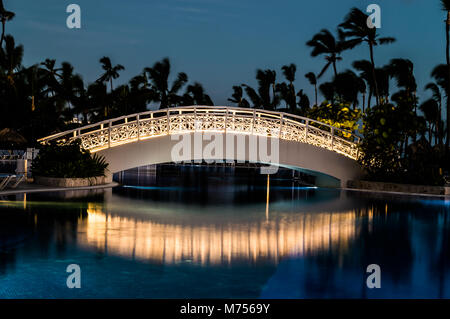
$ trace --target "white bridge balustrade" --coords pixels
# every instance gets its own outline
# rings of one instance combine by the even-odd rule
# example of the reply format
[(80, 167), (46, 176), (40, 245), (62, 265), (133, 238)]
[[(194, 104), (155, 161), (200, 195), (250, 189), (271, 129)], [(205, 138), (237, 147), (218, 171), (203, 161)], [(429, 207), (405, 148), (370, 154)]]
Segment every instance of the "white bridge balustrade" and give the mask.
[(180, 134), (192, 132), (215, 132), (249, 134), (272, 137), (309, 144), (336, 152), (355, 160), (358, 156), (358, 145), (360, 138), (353, 133), (307, 118), (291, 114), (271, 111), (229, 107), (193, 106), (195, 107), (178, 107), (123, 116), (57, 134), (37, 140), (44, 144), (50, 141), (66, 142), (80, 138), (83, 148), (95, 152), (120, 145), (163, 135)]
[[(128, 115), (82, 127), (43, 138), (38, 141), (44, 144), (53, 141), (64, 143), (77, 139), (81, 140), (82, 147), (93, 152), (99, 152), (106, 157), (108, 161), (124, 156), (115, 150), (130, 144), (140, 143), (141, 149), (145, 140), (155, 140), (173, 135), (188, 134), (199, 132), (214, 132), (226, 134), (265, 136), (269, 138), (277, 138), (286, 150), (280, 149), (280, 154), (286, 158), (285, 163), (280, 159), (281, 166), (318, 171), (342, 180), (347, 178), (348, 173), (341, 173), (341, 165), (348, 166), (348, 163), (342, 164), (342, 157), (351, 161), (352, 170), (359, 170), (355, 162), (358, 157), (358, 145), (360, 138), (352, 133), (305, 117), (279, 112), (255, 109), (218, 106), (189, 106), (185, 107), (177, 107)], [(335, 169), (331, 166), (321, 171), (317, 166), (326, 158), (327, 162), (333, 161), (336, 156), (339, 168)], [(114, 174), (119, 168), (128, 169), (131, 163), (126, 165), (110, 163)], [(305, 157), (305, 153), (310, 154), (312, 161), (306, 162), (293, 160), (294, 157)], [(148, 160), (148, 162), (141, 160), (134, 162), (141, 165), (154, 164), (162, 160)], [(133, 157), (142, 157), (145, 151), (137, 149)], [(297, 146), (292, 145), (304, 145), (298, 150), (299, 154), (292, 153), (292, 148)], [(154, 151), (156, 146), (161, 152), (161, 143), (152, 145)], [(168, 149), (170, 143), (164, 141), (164, 147)], [(316, 154), (317, 149), (327, 151)], [(320, 160), (313, 159), (319, 155)], [(331, 159), (329, 153), (334, 154)], [(135, 148), (128, 149), (134, 152)], [(170, 148), (166, 151), (170, 154)]]

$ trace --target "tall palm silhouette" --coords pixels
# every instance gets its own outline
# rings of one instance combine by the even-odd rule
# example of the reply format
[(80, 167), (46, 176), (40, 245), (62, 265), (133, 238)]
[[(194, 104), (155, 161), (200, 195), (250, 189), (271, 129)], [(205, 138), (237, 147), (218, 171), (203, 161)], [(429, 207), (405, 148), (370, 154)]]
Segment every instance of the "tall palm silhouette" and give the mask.
[(310, 72), (306, 74), (305, 73), (305, 78), (307, 78), (308, 79), (310, 84), (313, 85), (315, 93), (315, 105), (318, 105), (318, 93), (317, 86), (318, 82), (315, 73), (311, 72)]
[(438, 106), (438, 116), (436, 130), (437, 130), (436, 139), (435, 143), (441, 145), (442, 145), (443, 138), (442, 125), (442, 95), (441, 90), (438, 85), (437, 83), (431, 82), (425, 86), (425, 90), (430, 90), (432, 93), (432, 97), (436, 102)]
[[(431, 76), (435, 81), (438, 86), (447, 94), (450, 80), (450, 75), (448, 72), (448, 68), (447, 64), (441, 64), (437, 66), (432, 70)], [(446, 134), (446, 140), (445, 144), (447, 150), (449, 147), (448, 135)], [(450, 126), (448, 120), (448, 108), (447, 111), (447, 134)], [(449, 99), (447, 95), (447, 103)]]
[(22, 66), (23, 53), (24, 51), (23, 46), (21, 45), (16, 46), (15, 41), (13, 37), (8, 34), (5, 38), (5, 44), (4, 49), (0, 49), (0, 70), (4, 73), (3, 75), (6, 79), (9, 84), (13, 87), (15, 86), (15, 77), (19, 72)]
[(283, 74), (288, 83), (284, 82), (280, 84), (276, 84), (276, 91), (280, 93), (280, 98), (286, 102), (287, 109), (288, 107), (291, 112), (295, 112), (297, 107), (296, 94), (294, 84), (297, 69), (295, 64), (289, 64), (291, 65), (286, 65), (282, 67)]
[(392, 59), (387, 67), (390, 73), (390, 77), (396, 80), (397, 87), (405, 89), (407, 97), (413, 98), (417, 89), (417, 86), (414, 74), (414, 64), (408, 59), (404, 59), (398, 58), (396, 59)]
[[(359, 73), (360, 78), (364, 80), (369, 91), (367, 101), (367, 109), (370, 109), (371, 105), (371, 102), (374, 91), (374, 84), (372, 72), (372, 65), (370, 61), (366, 60), (357, 60), (359, 61), (354, 61), (352, 64), (353, 68), (360, 72)], [(364, 104), (363, 102), (363, 112), (365, 111)]]
[[(117, 79), (120, 75), (119, 76), (119, 71), (121, 71), (125, 69), (122, 65), (118, 64), (118, 65), (113, 66), (109, 57), (104, 56), (100, 60), (101, 66), (102, 64), (102, 69), (105, 71), (97, 81), (97, 82), (104, 83), (108, 83), (109, 81), (110, 87), (110, 93), (114, 92), (113, 91), (113, 79)], [(111, 108), (111, 105), (105, 105), (104, 112), (104, 116), (107, 117)]]
[(229, 101), (233, 103), (236, 103), (238, 107), (249, 107), (250, 105), (248, 101), (244, 98), (243, 93), (244, 93), (243, 90), (242, 86), (233, 86), (233, 93), (230, 99), (229, 97), (228, 100)]
[(79, 88), (79, 84), (77, 88), (77, 86), (82, 80), (81, 76), (73, 73), (74, 69), (72, 65), (66, 61), (61, 64), (61, 79), (59, 83), (59, 90), (58, 95), (63, 104), (61, 105), (63, 110), (67, 105), (70, 110), (74, 104), (74, 100), (76, 99), (77, 92)]
[(121, 71), (125, 69), (122, 65), (118, 64), (114, 66), (112, 64), (110, 58), (105, 56), (100, 59), (100, 63), (102, 64), (102, 67), (105, 72), (102, 75), (98, 80), (100, 82), (109, 82), (111, 93), (113, 90), (113, 79), (117, 79), (120, 75), (119, 76), (119, 71)]
[(10, 11), (8, 11), (4, 8), (3, 1), (4, 0), (0, 0), (0, 20), (2, 24), (2, 31), (0, 41), (0, 48), (1, 48), (5, 37), (6, 23), (6, 22), (10, 21), (15, 17), (15, 13)]
[(377, 104), (380, 104), (380, 94), (378, 86), (374, 56), (374, 46), (392, 43), (395, 42), (395, 38), (387, 37), (379, 38), (376, 27), (370, 28), (367, 23), (368, 16), (358, 8), (352, 8), (348, 15), (345, 17), (344, 22), (339, 26), (343, 29), (342, 36), (345, 38), (344, 47), (351, 49), (365, 42), (368, 44), (370, 53), (370, 59), (372, 66), (372, 74)]
[(317, 77), (320, 78), (332, 64), (333, 67), (335, 77), (337, 72), (336, 62), (343, 60), (339, 55), (343, 52), (345, 48), (341, 39), (341, 33), (339, 30), (339, 39), (337, 40), (333, 34), (327, 29), (323, 29), (310, 40), (306, 44), (312, 48), (311, 56), (316, 57), (320, 55), (324, 55), (327, 62), (326, 64)]
[(173, 82), (169, 89), (169, 79), (171, 68), (170, 60), (168, 58), (164, 58), (161, 62), (157, 62), (150, 68), (145, 68), (144, 71), (147, 75), (150, 81), (152, 89), (154, 92), (154, 101), (160, 103), (160, 109), (175, 106), (180, 102), (180, 97), (178, 93), (183, 86), (188, 82), (188, 77), (186, 73), (182, 72), (178, 73), (177, 78)]
[[(447, 19), (445, 20), (446, 34), (446, 53), (447, 73), (448, 73), (447, 78), (450, 79), (450, 0), (441, 0), (442, 10), (447, 13)], [(450, 143), (450, 81), (447, 81), (447, 86), (446, 84), (445, 90), (447, 94), (447, 128), (446, 149), (447, 153), (449, 153)]]
[(256, 73), (256, 77), (258, 85), (257, 91), (249, 86), (245, 84), (243, 84), (246, 93), (252, 102), (254, 108), (262, 108), (266, 109), (273, 110), (279, 105), (280, 98), (276, 90), (276, 72), (270, 69), (264, 70), (258, 69)]
[(302, 88), (301, 90), (298, 91), (297, 96), (299, 97), (298, 106), (300, 107), (300, 111), (303, 116), (306, 116), (310, 108), (310, 101), (308, 97), (304, 92)]
[[(430, 98), (421, 104), (419, 108), (423, 112), (425, 119), (428, 123), (428, 127), (429, 143), (432, 144), (432, 137), (433, 131), (437, 131), (438, 124), (439, 118), (439, 106), (437, 102), (437, 101), (432, 98)], [(438, 133), (435, 134), (436, 140), (435, 138), (436, 142), (437, 140)]]
[(44, 91), (47, 97), (50, 97), (50, 92), (53, 97), (59, 84), (57, 79), (61, 79), (61, 76), (59, 72), (61, 72), (63, 68), (56, 68), (56, 60), (52, 59), (46, 59), (45, 61), (40, 64), (43, 68), (41, 68), (42, 78), (43, 82), (44, 82), (46, 87)]
[(204, 89), (202, 85), (201, 84), (196, 82), (192, 85), (188, 85), (186, 92), (182, 97), (181, 100), (183, 104), (188, 105), (202, 105), (213, 106), (214, 104), (212, 100), (209, 95), (206, 94)]
[(363, 79), (361, 78), (351, 70), (347, 70), (341, 73), (340, 73), (334, 78), (333, 83), (335, 87), (335, 92), (341, 103), (348, 103), (353, 105), (354, 109), (356, 109), (356, 106), (360, 103), (358, 98), (359, 94), (363, 94), (363, 107), (364, 109), (365, 98), (366, 86)]

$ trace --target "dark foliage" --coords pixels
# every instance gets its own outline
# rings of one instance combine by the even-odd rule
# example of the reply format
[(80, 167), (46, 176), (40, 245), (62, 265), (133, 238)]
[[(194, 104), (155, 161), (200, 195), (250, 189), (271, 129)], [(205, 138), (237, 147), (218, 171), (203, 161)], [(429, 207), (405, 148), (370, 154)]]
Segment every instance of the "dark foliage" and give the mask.
[(91, 154), (87, 151), (81, 148), (79, 141), (75, 141), (64, 145), (58, 145), (54, 143), (47, 145), (41, 147), (38, 156), (33, 162), (33, 174), (36, 176), (63, 178), (84, 178), (101, 176), (105, 176), (105, 172), (108, 166), (104, 158), (95, 154)]

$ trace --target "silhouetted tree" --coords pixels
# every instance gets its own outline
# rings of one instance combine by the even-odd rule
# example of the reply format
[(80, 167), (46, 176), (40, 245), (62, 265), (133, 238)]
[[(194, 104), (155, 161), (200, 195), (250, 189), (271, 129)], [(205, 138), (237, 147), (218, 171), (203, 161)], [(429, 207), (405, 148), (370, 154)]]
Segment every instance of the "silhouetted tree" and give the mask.
[(365, 42), (368, 44), (370, 51), (370, 59), (372, 66), (372, 73), (375, 92), (378, 105), (380, 102), (380, 96), (376, 74), (376, 70), (373, 50), (374, 46), (386, 44), (394, 42), (396, 38), (389, 37), (379, 38), (375, 27), (371, 28), (367, 25), (368, 16), (358, 8), (353, 8), (340, 26), (344, 29), (342, 35), (345, 40), (343, 45), (347, 48), (353, 48)]

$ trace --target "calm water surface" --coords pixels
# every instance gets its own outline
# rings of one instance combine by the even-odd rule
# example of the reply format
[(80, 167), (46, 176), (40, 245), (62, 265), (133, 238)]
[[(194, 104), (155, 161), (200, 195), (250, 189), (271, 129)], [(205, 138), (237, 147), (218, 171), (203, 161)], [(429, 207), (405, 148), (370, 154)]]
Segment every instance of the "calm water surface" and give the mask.
[[(293, 183), (275, 178), (270, 180), (269, 193), (265, 178), (252, 176), (241, 178), (191, 171), (180, 176), (159, 177), (147, 171), (134, 171), (120, 179), (126, 186), (94, 193), (79, 192), (0, 198), (0, 298), (257, 298), (450, 298), (450, 201), (441, 199), (385, 196), (364, 193), (300, 187)], [(366, 267), (370, 264), (379, 264), (382, 272), (381, 289), (366, 289)], [(68, 289), (66, 267), (70, 264), (79, 264), (82, 274), (82, 289)]]

